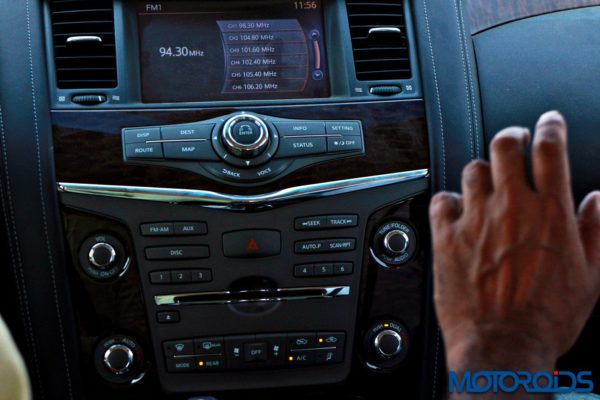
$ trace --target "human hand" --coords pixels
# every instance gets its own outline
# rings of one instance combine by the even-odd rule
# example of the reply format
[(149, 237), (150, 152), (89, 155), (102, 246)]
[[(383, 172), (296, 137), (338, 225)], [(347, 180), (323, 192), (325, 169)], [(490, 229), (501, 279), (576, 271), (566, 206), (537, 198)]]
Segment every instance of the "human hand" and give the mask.
[(514, 127), (503, 130), (492, 140), (490, 163), (475, 160), (465, 167), (462, 179), (462, 195), (444, 192), (434, 195), (430, 207), (434, 260), (434, 296), (436, 309), (446, 348), (448, 368), (455, 371), (474, 370), (553, 370), (556, 359), (573, 346), (600, 295), (600, 192), (589, 193), (575, 214), (570, 185), (570, 174), (566, 149), (567, 129), (563, 118), (558, 112), (547, 112), (537, 122), (532, 152), (533, 186), (527, 181), (525, 151), (531, 139), (528, 129)]

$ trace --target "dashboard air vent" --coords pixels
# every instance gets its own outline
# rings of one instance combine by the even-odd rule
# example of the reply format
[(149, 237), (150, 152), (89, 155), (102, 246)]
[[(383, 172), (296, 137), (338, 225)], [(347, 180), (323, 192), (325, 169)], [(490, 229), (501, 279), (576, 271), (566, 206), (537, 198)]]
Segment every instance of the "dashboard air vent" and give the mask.
[(116, 67), (113, 0), (51, 0), (50, 4), (57, 84), (59, 89), (92, 88), (113, 88), (117, 86), (117, 71)]
[(404, 13), (403, 0), (346, 0), (352, 42), (356, 76), (358, 80), (389, 80), (408, 79), (412, 78)]

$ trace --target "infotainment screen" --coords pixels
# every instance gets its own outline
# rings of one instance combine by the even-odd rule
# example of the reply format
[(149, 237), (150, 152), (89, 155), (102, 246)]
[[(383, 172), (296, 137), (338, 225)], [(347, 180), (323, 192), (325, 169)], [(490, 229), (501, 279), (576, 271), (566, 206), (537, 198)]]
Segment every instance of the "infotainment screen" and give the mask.
[(323, 33), (323, 16), (321, 0), (298, 1), (286, 0), (209, 0), (205, 1), (170, 1), (137, 3), (141, 55), (142, 97), (144, 102), (181, 102), (329, 97), (329, 84)]

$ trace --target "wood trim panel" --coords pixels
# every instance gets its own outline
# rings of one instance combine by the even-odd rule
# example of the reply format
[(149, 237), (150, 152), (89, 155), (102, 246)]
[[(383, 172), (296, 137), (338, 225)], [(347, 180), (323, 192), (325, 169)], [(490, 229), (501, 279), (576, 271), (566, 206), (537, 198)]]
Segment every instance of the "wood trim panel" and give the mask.
[(215, 108), (184, 110), (69, 111), (53, 112), (54, 148), (57, 180), (62, 182), (164, 187), (209, 190), (224, 193), (244, 195), (265, 193), (294, 186), (426, 168), (429, 164), (427, 133), (423, 101), (391, 101), (385, 102), (315, 105), (300, 105), (292, 107), (278, 107), (250, 108), (244, 110), (283, 118), (325, 120), (361, 119), (365, 136), (365, 155), (329, 161), (301, 169), (272, 183), (250, 188), (244, 188), (220, 183), (189, 171), (158, 166), (146, 166), (127, 164), (122, 160), (121, 129), (125, 127), (178, 124), (205, 120), (240, 110), (229, 108)]

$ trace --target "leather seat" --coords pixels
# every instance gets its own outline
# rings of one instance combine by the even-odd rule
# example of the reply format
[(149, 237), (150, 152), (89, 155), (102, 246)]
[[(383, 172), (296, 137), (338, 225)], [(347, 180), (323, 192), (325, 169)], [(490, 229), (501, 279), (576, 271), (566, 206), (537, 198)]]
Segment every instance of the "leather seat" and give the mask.
[(27, 400), (31, 398), (31, 394), (29, 380), (25, 364), (17, 347), (6, 325), (0, 316), (0, 400)]

